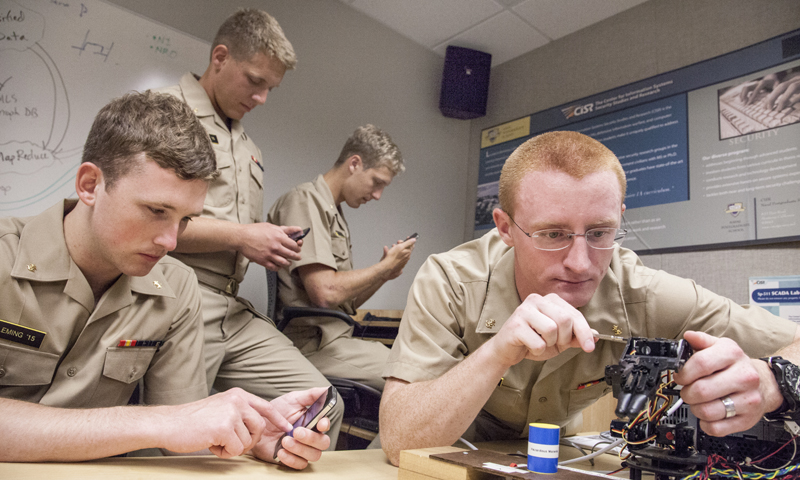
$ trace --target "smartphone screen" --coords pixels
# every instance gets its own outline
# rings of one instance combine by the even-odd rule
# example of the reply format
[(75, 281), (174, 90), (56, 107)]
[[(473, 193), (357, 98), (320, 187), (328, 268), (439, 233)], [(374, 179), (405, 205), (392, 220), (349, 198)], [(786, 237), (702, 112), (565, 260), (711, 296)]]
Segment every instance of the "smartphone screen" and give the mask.
[(293, 240), (298, 241), (306, 236), (310, 231), (310, 227), (306, 227), (303, 231), (299, 232), (296, 232), (288, 236)]
[(298, 420), (294, 422), (292, 431), (287, 434), (288, 436), (292, 436), (295, 428), (302, 427), (314, 429), (319, 420), (325, 416), (336, 403), (337, 397), (335, 388), (332, 386), (327, 389), (326, 394), (321, 395), (314, 404), (310, 406), (302, 416)]
[(292, 430), (281, 437), (277, 443), (273, 457), (277, 459), (277, 455), (282, 446), (282, 439), (286, 436), (293, 436), (294, 430), (299, 427), (305, 427), (316, 431), (315, 427), (320, 420), (337, 404), (337, 392), (334, 386), (330, 386), (325, 394), (321, 395), (301, 416), (292, 426)]
[(405, 240), (406, 241), (411, 240), (409, 239), (417, 238), (420, 236), (416, 232), (408, 236)]

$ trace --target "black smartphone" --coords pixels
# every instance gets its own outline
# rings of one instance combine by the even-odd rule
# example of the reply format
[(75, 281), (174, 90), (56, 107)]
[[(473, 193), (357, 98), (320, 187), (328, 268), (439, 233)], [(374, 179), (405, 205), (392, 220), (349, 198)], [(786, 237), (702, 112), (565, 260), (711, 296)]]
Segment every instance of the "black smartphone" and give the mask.
[(293, 240), (298, 241), (306, 236), (307, 236), (310, 231), (310, 227), (306, 228), (300, 232), (296, 232), (288, 236)]
[(318, 398), (313, 405), (310, 406), (292, 426), (292, 430), (280, 437), (277, 443), (273, 457), (276, 458), (279, 451), (282, 447), (282, 439), (286, 436), (293, 436), (294, 428), (302, 427), (317, 431), (316, 428), (317, 423), (330, 412), (337, 402), (337, 392), (334, 386), (330, 386), (325, 393)]
[(409, 239), (414, 239), (419, 237), (419, 234), (415, 232), (415, 233), (412, 234), (408, 236), (405, 240), (406, 241), (411, 240)]

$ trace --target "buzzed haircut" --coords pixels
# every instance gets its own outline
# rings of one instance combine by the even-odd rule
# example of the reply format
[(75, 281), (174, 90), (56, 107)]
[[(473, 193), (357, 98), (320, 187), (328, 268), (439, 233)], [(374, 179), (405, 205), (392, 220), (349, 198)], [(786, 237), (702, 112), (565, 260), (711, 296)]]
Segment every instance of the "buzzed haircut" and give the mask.
[(528, 140), (517, 148), (504, 163), (499, 182), (499, 199), (502, 210), (513, 217), (516, 199), (519, 186), (525, 176), (533, 171), (560, 171), (580, 180), (590, 174), (603, 171), (610, 171), (618, 178), (623, 202), (626, 194), (626, 180), (624, 171), (619, 161), (612, 151), (598, 141), (588, 136), (572, 131), (554, 131), (539, 135)]

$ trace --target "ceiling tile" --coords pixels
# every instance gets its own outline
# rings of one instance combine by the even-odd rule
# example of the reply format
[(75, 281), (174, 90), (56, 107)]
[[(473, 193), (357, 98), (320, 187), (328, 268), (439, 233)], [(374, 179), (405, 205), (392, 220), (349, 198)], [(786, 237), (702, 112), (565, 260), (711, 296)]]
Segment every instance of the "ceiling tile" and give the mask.
[(391, 0), (354, 0), (350, 2), (342, 0), (356, 9), (373, 18), (399, 33), (424, 46), (432, 48), (463, 31), (500, 12), (503, 8), (494, 1), (478, 0), (405, 0), (401, 1)]
[(570, 0), (527, 0), (512, 8), (515, 12), (532, 25), (551, 39), (556, 39), (567, 35), (642, 3), (647, 0), (624, 0), (602, 1)]
[(505, 11), (451, 39), (445, 44), (437, 45), (433, 50), (444, 57), (447, 45), (456, 45), (481, 51), (492, 54), (492, 63), (493, 67), (546, 44), (549, 40), (511, 12)]

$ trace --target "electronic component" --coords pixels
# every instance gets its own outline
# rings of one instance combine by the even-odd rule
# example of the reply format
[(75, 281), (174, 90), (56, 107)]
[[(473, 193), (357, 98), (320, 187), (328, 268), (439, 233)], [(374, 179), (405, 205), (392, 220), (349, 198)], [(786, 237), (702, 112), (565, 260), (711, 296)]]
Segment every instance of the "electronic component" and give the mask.
[(628, 339), (628, 344), (619, 365), (607, 366), (605, 372), (605, 380), (613, 389), (613, 396), (619, 400), (615, 413), (620, 419), (627, 420), (631, 419), (641, 412), (647, 405), (648, 400), (653, 398), (660, 384), (661, 375), (669, 370), (677, 372), (691, 355), (693, 351), (690, 345), (683, 340), (650, 339), (638, 337)]
[(692, 415), (687, 404), (668, 410), (679, 391), (672, 379), (672, 373), (679, 370), (693, 353), (692, 347), (682, 340), (631, 338), (618, 365), (607, 366), (605, 381), (612, 386), (613, 396), (619, 400), (616, 410), (619, 419), (612, 421), (610, 430), (613, 436), (624, 439), (628, 453), (622, 465), (631, 468), (631, 480), (641, 480), (643, 472), (652, 472), (657, 480), (705, 480), (711, 477), (741, 479), (777, 478), (800, 470), (800, 452), (798, 452), (795, 433), (788, 430), (782, 421), (775, 422), (761, 421), (749, 430), (723, 437), (715, 437), (707, 434), (700, 428), (698, 419)]

